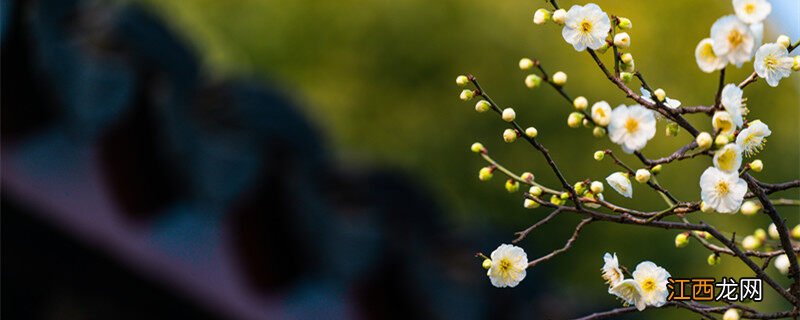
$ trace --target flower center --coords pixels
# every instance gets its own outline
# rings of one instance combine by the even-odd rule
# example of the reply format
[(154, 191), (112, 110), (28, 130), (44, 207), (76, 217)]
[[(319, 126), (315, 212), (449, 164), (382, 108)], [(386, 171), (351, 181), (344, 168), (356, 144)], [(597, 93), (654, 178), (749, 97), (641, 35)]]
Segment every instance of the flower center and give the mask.
[(500, 270), (505, 273), (506, 272), (511, 268), (511, 262), (507, 259), (502, 259), (499, 266)]
[(717, 192), (720, 196), (726, 196), (729, 191), (729, 186), (727, 181), (720, 181), (716, 186), (716, 188), (715, 188)]
[(642, 287), (643, 291), (647, 291), (647, 292), (651, 291), (655, 289), (655, 283), (654, 279), (650, 278), (648, 278), (642, 283)]
[(583, 20), (580, 24), (581, 31), (585, 33), (591, 32), (592, 28), (592, 24), (591, 22), (587, 20)]
[(778, 61), (774, 56), (770, 55), (771, 56), (767, 56), (764, 60), (765, 67), (772, 69), (778, 64)]
[(636, 131), (638, 128), (639, 124), (637, 120), (633, 118), (629, 117), (626, 122), (625, 125), (625, 127), (628, 132), (628, 133), (632, 133)]
[(728, 40), (731, 45), (731, 46), (736, 47), (740, 45), (744, 40), (742, 33), (737, 30), (738, 29), (734, 29), (729, 32), (728, 36)]
[(751, 14), (755, 12), (756, 7), (754, 4), (750, 3), (749, 2), (746, 6), (745, 4), (744, 10), (746, 13)]
[(711, 61), (717, 58), (716, 55), (713, 50), (713, 45), (711, 44), (707, 44), (703, 46), (702, 51), (702, 55), (704, 56), (707, 61)]
[(733, 169), (733, 160), (734, 160), (736, 156), (735, 152), (731, 149), (726, 149), (720, 156), (718, 159), (718, 162), (720, 166), (723, 170), (729, 171)]

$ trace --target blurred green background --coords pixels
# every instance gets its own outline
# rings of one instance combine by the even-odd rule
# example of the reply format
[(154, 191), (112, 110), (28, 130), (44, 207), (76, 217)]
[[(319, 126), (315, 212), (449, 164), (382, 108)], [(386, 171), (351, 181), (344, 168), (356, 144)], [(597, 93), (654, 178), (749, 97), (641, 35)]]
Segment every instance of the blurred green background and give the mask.
[[(609, 161), (598, 163), (591, 158), (595, 150), (609, 148), (621, 153), (607, 138), (595, 139), (589, 129), (569, 129), (565, 123), (571, 107), (550, 88), (526, 89), (517, 62), (521, 57), (539, 58), (550, 73), (561, 70), (570, 76), (565, 90), (573, 96), (584, 95), (592, 102), (606, 99), (612, 106), (631, 102), (606, 80), (587, 54), (575, 52), (561, 37), (558, 25), (535, 26), (531, 21), (534, 10), (545, 5), (544, 1), (409, 0), (399, 1), (355, 0), (319, 1), (236, 0), (149, 1), (144, 1), (180, 31), (203, 55), (212, 77), (223, 78), (234, 75), (280, 80), (281, 88), (300, 100), (315, 123), (323, 128), (338, 159), (353, 166), (389, 166), (402, 168), (428, 185), (448, 212), (454, 232), (465, 232), (490, 226), (508, 234), (523, 229), (548, 213), (548, 209), (525, 210), (520, 195), (504, 192), (500, 175), (486, 184), (477, 181), (477, 171), (485, 162), (467, 150), (473, 141), (483, 142), (496, 159), (516, 172), (534, 171), (538, 181), (554, 187), (558, 183), (539, 154), (525, 143), (505, 144), (500, 136), (505, 126), (494, 114), (476, 114), (473, 102), (461, 103), (454, 80), (459, 73), (474, 73), (498, 104), (515, 107), (520, 124), (537, 126), (542, 141), (571, 181), (587, 178), (599, 181), (618, 169)], [(693, 52), (698, 41), (707, 36), (714, 19), (734, 12), (729, 1), (695, 0), (648, 2), (646, 6), (639, 1), (595, 1), (608, 13), (628, 17), (633, 21), (631, 53), (651, 86), (663, 88), (686, 106), (712, 103), (718, 76), (703, 73), (696, 67)], [(720, 266), (710, 267), (705, 262), (708, 254), (697, 242), (682, 250), (673, 247), (674, 232), (597, 223), (588, 227), (572, 250), (528, 272), (545, 274), (554, 281), (553, 296), (573, 300), (589, 299), (617, 307), (599, 276), (603, 252), (618, 252), (622, 264), (632, 268), (641, 260), (652, 260), (678, 277), (721, 276), (743, 277), (752, 275), (744, 265), (725, 255)], [(796, 74), (773, 89), (760, 80), (745, 91), (752, 119), (761, 119), (773, 129), (766, 151), (757, 156), (765, 162), (765, 170), (755, 176), (771, 183), (800, 177), (800, 77)], [(658, 180), (681, 200), (699, 199), (698, 175), (712, 162), (706, 157), (665, 167)], [(521, 244), (532, 259), (564, 244), (578, 217), (562, 216), (546, 227), (537, 231)], [(742, 236), (768, 224), (768, 218), (760, 214), (752, 217), (696, 213), (689, 217), (694, 221), (703, 220)], [(652, 190), (636, 184), (633, 201), (607, 190), (606, 199), (621, 205), (648, 210), (662, 209), (664, 204)], [(690, 140), (684, 131), (676, 138), (664, 136), (664, 121), (659, 122), (657, 135), (642, 152), (652, 158), (664, 156)], [(791, 0), (774, 1), (773, 20), (782, 15), (800, 21), (800, 7)], [(772, 41), (781, 33), (788, 33), (796, 40), (799, 30), (782, 30), (777, 27), (797, 24), (767, 24), (764, 41)], [(752, 63), (738, 69), (729, 65), (727, 82), (739, 82), (752, 72)], [(779, 298), (765, 285), (764, 309), (769, 310), (782, 306)], [(795, 207), (782, 207), (782, 213), (792, 226), (800, 222), (800, 211)], [(712, 130), (706, 115), (690, 115), (689, 119), (701, 130)], [(684, 311), (648, 312), (647, 318), (672, 318)], [(800, 198), (796, 189), (772, 197)], [(484, 243), (479, 251), (490, 252), (498, 243)], [(622, 155), (627, 164), (637, 166), (635, 157)], [(474, 277), (485, 277), (476, 260)], [(787, 285), (788, 280), (770, 268), (770, 272)], [(561, 1), (563, 7), (581, 3)]]

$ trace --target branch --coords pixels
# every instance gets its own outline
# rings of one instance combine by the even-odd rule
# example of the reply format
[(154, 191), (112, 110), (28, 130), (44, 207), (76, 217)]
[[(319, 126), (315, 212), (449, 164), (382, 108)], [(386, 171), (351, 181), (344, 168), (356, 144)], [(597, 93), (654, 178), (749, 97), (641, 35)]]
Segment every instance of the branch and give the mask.
[[(594, 219), (590, 217), (582, 220), (576, 227), (573, 234), (562, 248), (555, 250), (548, 254), (544, 256), (528, 263), (529, 268), (533, 267), (542, 262), (547, 261), (559, 254), (560, 254), (569, 250), (577, 239), (581, 231), (585, 226), (594, 221)], [(560, 208), (555, 211), (560, 213)]]
[(518, 237), (514, 240), (511, 242), (515, 244), (522, 240), (531, 232), (541, 226), (547, 223), (556, 216), (563, 210), (559, 209), (556, 209), (546, 217), (539, 221), (533, 225), (522, 231), (514, 233)]

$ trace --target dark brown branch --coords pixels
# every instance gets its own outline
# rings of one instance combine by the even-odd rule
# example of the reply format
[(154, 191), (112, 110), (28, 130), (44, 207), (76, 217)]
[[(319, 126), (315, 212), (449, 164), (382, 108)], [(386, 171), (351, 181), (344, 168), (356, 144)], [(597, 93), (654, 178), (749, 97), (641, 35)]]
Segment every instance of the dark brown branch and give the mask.
[(528, 267), (533, 267), (542, 262), (547, 261), (560, 254), (569, 250), (577, 239), (580, 233), (585, 226), (594, 221), (594, 219), (590, 217), (582, 220), (576, 227), (572, 235), (563, 247), (553, 251), (550, 253), (533, 261), (529, 262)]
[(515, 244), (522, 240), (531, 232), (541, 226), (547, 223), (561, 212), (561, 209), (556, 209), (546, 217), (539, 221), (533, 225), (522, 231), (514, 233), (518, 237), (511, 242)]

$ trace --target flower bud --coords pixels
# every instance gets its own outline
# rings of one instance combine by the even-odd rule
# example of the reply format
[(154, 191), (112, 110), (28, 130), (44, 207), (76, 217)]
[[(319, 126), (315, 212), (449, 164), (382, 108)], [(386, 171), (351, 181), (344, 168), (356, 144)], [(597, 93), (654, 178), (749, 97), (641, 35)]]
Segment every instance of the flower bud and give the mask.
[(793, 71), (800, 71), (800, 55), (794, 57), (792, 68)]
[(589, 119), (584, 118), (582, 121), (582, 125), (586, 128), (591, 128), (592, 126), (591, 120), (590, 122)]
[(552, 195), (550, 199), (550, 202), (553, 204), (557, 205), (561, 205), (563, 201), (558, 196), (554, 195)]
[(484, 100), (481, 100), (477, 102), (475, 106), (475, 110), (480, 113), (486, 112), (487, 111), (491, 109), (491, 105), (488, 101)]
[(530, 194), (535, 197), (536, 197), (540, 196), (543, 192), (543, 191), (540, 187), (536, 186), (532, 186), (529, 190), (529, 194)]
[(524, 82), (526, 86), (527, 87), (531, 89), (537, 88), (541, 84), (542, 78), (534, 74), (529, 74), (531, 75), (526, 76)]
[(710, 254), (707, 259), (707, 261), (708, 265), (713, 266), (719, 264), (721, 259), (719, 255), (715, 254)]
[(597, 194), (602, 193), (604, 190), (604, 186), (602, 182), (598, 181), (593, 181), (590, 186), (590, 189), (592, 193)]
[(479, 170), (479, 180), (483, 181), (487, 181), (491, 179), (493, 176), (493, 171), (494, 169), (490, 167), (485, 167)]
[(522, 70), (528, 70), (534, 66), (534, 62), (531, 59), (527, 58), (522, 58), (519, 62), (519, 68)]
[(679, 131), (680, 128), (678, 124), (673, 122), (668, 122), (665, 128), (665, 135), (668, 136), (677, 136), (680, 130)]
[(760, 228), (759, 228), (754, 231), (754, 237), (762, 243), (767, 240), (767, 233), (764, 229)]
[(630, 72), (621, 72), (620, 74), (620, 78), (625, 84), (630, 83), (630, 82), (633, 78), (633, 74)]
[(790, 38), (786, 35), (781, 35), (777, 38), (776, 43), (786, 48), (788, 48), (791, 44), (791, 42)]
[(720, 148), (724, 146), (730, 142), (730, 140), (727, 135), (724, 135), (720, 134), (715, 138), (714, 143), (717, 148)]
[(627, 72), (633, 73), (636, 70), (635, 65), (635, 61), (630, 61), (632, 62), (625, 64), (624, 62), (622, 65), (622, 71)]
[(468, 101), (472, 99), (474, 96), (474, 92), (471, 90), (466, 90), (466, 89), (462, 91), (460, 95), (460, 99), (464, 101)]
[(459, 75), (456, 79), (456, 82), (458, 86), (462, 87), (466, 86), (469, 82), (469, 78), (463, 75)]
[(637, 169), (635, 176), (635, 180), (640, 183), (646, 183), (650, 180), (651, 176), (651, 172), (646, 169), (639, 169), (638, 171)]
[(774, 262), (774, 266), (777, 268), (780, 273), (785, 275), (788, 274), (789, 268), (791, 263), (790, 262), (789, 258), (786, 254), (782, 254), (775, 258)]
[(523, 206), (528, 209), (534, 209), (539, 207), (540, 205), (539, 203), (533, 200), (529, 199), (524, 199), (524, 201)]
[(583, 195), (587, 190), (587, 186), (582, 182), (578, 182), (574, 184), (573, 188), (578, 195)]
[(682, 248), (687, 246), (689, 242), (688, 235), (689, 234), (683, 233), (679, 233), (675, 238), (675, 244), (676, 248)]
[(537, 137), (538, 135), (538, 130), (534, 127), (528, 127), (525, 131), (525, 133), (528, 137), (533, 138)]
[(705, 239), (708, 240), (712, 239), (713, 237), (710, 233), (703, 231), (694, 231), (695, 235), (697, 235), (697, 236)]
[(599, 48), (595, 50), (597, 52), (601, 54), (604, 54), (608, 50), (610, 46), (608, 42), (604, 42), (602, 46)]
[(577, 111), (583, 111), (587, 109), (588, 105), (588, 100), (583, 96), (579, 96), (573, 100), (573, 105)]
[(565, 200), (569, 198), (570, 197), (569, 193), (565, 192), (563, 192), (559, 195), (560, 199)]
[(708, 205), (705, 202), (701, 202), (700, 204), (700, 208), (702, 212), (706, 213), (710, 213), (713, 212), (713, 207), (712, 207)]
[(666, 94), (664, 90), (660, 88), (657, 88), (653, 93), (657, 100), (660, 101), (664, 101), (666, 97)]
[(696, 137), (696, 141), (700, 149), (707, 149), (711, 146), (712, 142), (712, 138), (710, 134), (706, 132), (702, 132)]
[(511, 193), (517, 192), (519, 189), (519, 182), (516, 182), (518, 181), (512, 179), (508, 179), (505, 184), (505, 187), (508, 192)]
[(564, 9), (559, 9), (555, 11), (554, 11), (552, 15), (552, 19), (555, 23), (559, 25), (563, 25), (565, 22), (566, 10)]
[(557, 71), (553, 76), (552, 79), (553, 83), (559, 86), (562, 86), (566, 84), (567, 80), (567, 74), (561, 71)]
[(605, 153), (604, 151), (597, 150), (593, 155), (593, 158), (598, 161), (599, 161), (603, 160)]
[(593, 129), (593, 133), (594, 137), (599, 138), (601, 138), (605, 136), (606, 134), (606, 129), (598, 126)]
[(502, 119), (507, 122), (511, 122), (515, 120), (516, 114), (513, 108), (507, 108), (503, 110), (502, 115)]
[(533, 22), (538, 25), (544, 24), (545, 22), (551, 18), (551, 12), (545, 9), (539, 9), (535, 11), (533, 19)]
[(800, 239), (800, 224), (798, 224), (792, 229), (790, 233), (791, 237), (795, 238), (796, 239)]
[(507, 143), (511, 143), (515, 141), (517, 138), (517, 134), (515, 130), (511, 129), (505, 129), (502, 136), (503, 136), (503, 140)]
[(761, 172), (763, 169), (763, 162), (760, 160), (759, 159), (752, 161), (749, 165), (750, 169), (754, 171), (755, 172)]
[(524, 172), (520, 177), (523, 181), (529, 182), (533, 181), (535, 177), (534, 176), (532, 173), (528, 172)]
[(781, 238), (780, 237), (779, 232), (778, 233), (777, 226), (773, 223), (771, 223), (768, 227), (768, 233), (769, 237), (776, 240)]
[(580, 127), (581, 123), (584, 118), (584, 114), (576, 112), (572, 112), (568, 117), (568, 121), (567, 122), (568, 126), (572, 128), (576, 128)]
[(488, 259), (484, 259), (482, 263), (482, 267), (487, 270), (491, 268), (492, 266), (492, 260)]
[(619, 28), (627, 30), (632, 28), (632, 23), (630, 19), (622, 17), (618, 17), (618, 24)]
[(632, 62), (633, 61), (633, 57), (631, 53), (625, 53), (621, 55), (620, 59), (623, 63), (628, 64)]
[(745, 201), (742, 205), (740, 209), (741, 213), (744, 215), (753, 215), (757, 213), (760, 208), (755, 202), (751, 201)]
[(616, 34), (613, 41), (614, 45), (619, 48), (626, 48), (630, 47), (631, 40), (629, 35), (625, 32), (621, 32), (623, 33)]
[(723, 320), (738, 320), (740, 319), (740, 315), (738, 310), (733, 308), (729, 308), (724, 314), (723, 316)]
[(481, 143), (477, 142), (476, 142), (471, 145), (471, 151), (475, 153), (480, 153), (485, 152), (486, 149), (484, 147)]
[(742, 241), (742, 247), (747, 250), (754, 250), (760, 247), (761, 243), (756, 237), (752, 235), (747, 235)]
[(656, 175), (660, 173), (663, 167), (661, 164), (658, 164), (650, 169), (651, 173)]

